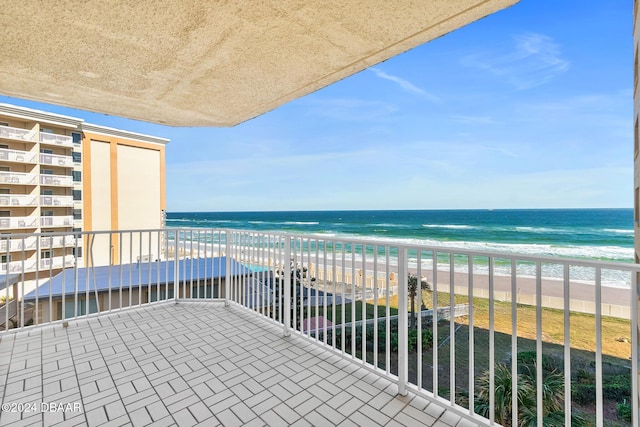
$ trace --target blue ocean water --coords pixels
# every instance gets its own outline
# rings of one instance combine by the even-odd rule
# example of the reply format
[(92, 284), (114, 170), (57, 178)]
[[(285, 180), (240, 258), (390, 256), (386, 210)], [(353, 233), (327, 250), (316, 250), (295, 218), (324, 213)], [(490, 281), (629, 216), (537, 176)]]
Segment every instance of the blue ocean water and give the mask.
[(224, 228), (301, 233), (330, 237), (346, 237), (371, 238), (409, 243), (494, 251), (612, 261), (633, 262), (633, 209), (565, 209), (495, 210), (335, 211), (251, 212), (167, 212), (167, 227)]

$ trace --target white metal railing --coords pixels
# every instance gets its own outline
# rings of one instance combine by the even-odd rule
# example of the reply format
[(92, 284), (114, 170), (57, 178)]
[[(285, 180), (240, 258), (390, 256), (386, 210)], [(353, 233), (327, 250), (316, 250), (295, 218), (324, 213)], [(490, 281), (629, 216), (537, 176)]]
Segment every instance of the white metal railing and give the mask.
[(36, 175), (31, 173), (12, 172), (4, 171), (0, 171), (0, 183), (5, 184), (23, 184), (27, 185), (31, 184), (36, 185)]
[(5, 126), (0, 126), (0, 138), (20, 140), (23, 141), (34, 141), (36, 135), (36, 131), (34, 130), (23, 129)]
[[(596, 425), (606, 425), (615, 417), (609, 409), (619, 404), (630, 407), (633, 425), (638, 425), (638, 300), (637, 281), (640, 265), (400, 244), (388, 241), (329, 238), (307, 235), (215, 229), (167, 229), (136, 231), (84, 232), (82, 238), (67, 242), (58, 252), (68, 254), (81, 240), (85, 240), (83, 264), (75, 260), (72, 269), (63, 270), (59, 279), (70, 285), (61, 293), (45, 284), (25, 296), (20, 308), (35, 305), (32, 322), (38, 326), (81, 316), (169, 301), (200, 299), (220, 300), (280, 324), (284, 335), (294, 334), (396, 382), (400, 393), (411, 391), (441, 403), (475, 424), (529, 425), (533, 416), (542, 426), (546, 417), (578, 425), (579, 416)], [(454, 313), (434, 322), (431, 313), (450, 313)], [(18, 330), (28, 328), (25, 317), (19, 320)], [(40, 238), (55, 238), (66, 234), (58, 233)]]
[(5, 194), (0, 194), (0, 207), (15, 206), (37, 206), (37, 200), (35, 196), (31, 195)]
[(66, 267), (72, 267), (75, 263), (75, 257), (72, 255), (67, 255), (65, 256), (58, 256), (50, 258), (42, 258), (40, 261), (40, 268), (49, 269), (56, 269)]
[(43, 227), (56, 227), (60, 226), (65, 227), (69, 227), (73, 225), (73, 216), (44, 216), (40, 218), (40, 225)]
[(41, 174), (40, 177), (40, 184), (50, 186), (63, 186), (68, 187), (73, 186), (73, 180), (72, 176), (59, 175)]
[(0, 229), (14, 229), (37, 228), (37, 217), (0, 217)]
[(45, 144), (49, 144), (67, 147), (73, 147), (73, 141), (71, 136), (61, 135), (44, 132), (40, 132), (40, 142)]
[(66, 167), (73, 167), (73, 161), (71, 156), (57, 155), (56, 154), (40, 153), (40, 164), (59, 166)]
[(0, 161), (8, 161), (24, 163), (36, 163), (36, 155), (33, 153), (19, 150), (15, 150), (0, 148)]
[(52, 195), (40, 195), (40, 204), (43, 206), (66, 207), (71, 207), (74, 205), (72, 196)]

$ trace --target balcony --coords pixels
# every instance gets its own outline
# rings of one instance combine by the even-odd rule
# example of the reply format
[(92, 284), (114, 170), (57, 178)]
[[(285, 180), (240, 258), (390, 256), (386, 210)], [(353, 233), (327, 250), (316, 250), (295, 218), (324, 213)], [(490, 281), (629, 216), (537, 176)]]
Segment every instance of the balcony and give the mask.
[(11, 252), (15, 252), (25, 250), (35, 250), (37, 247), (37, 239), (34, 235), (30, 237), (9, 239), (11, 240), (4, 239), (0, 241), (0, 252), (6, 253), (7, 249)]
[[(62, 235), (46, 236), (47, 235), (40, 237), (40, 249), (55, 248), (59, 248), (63, 247), (70, 248), (75, 247), (76, 241), (74, 235)], [(78, 240), (78, 244), (81, 245), (82, 239)]]
[(65, 147), (73, 147), (73, 142), (72, 137), (63, 135), (59, 135), (45, 132), (40, 132), (40, 142), (43, 144), (60, 146)]
[(37, 228), (37, 217), (0, 217), (0, 229), (22, 229)]
[(67, 207), (73, 207), (74, 203), (73, 202), (73, 196), (49, 195), (41, 195), (40, 198), (40, 206)]
[(40, 218), (40, 223), (41, 227), (71, 227), (73, 224), (73, 216), (44, 216)]
[(36, 156), (34, 153), (17, 150), (5, 149), (3, 147), (0, 151), (0, 161), (21, 163), (32, 164), (36, 164)]
[[(595, 425), (609, 425), (612, 401), (606, 384), (612, 374), (629, 388), (617, 389), (630, 405), (635, 426), (638, 420), (638, 310), (636, 288), (640, 265), (477, 251), (373, 241), (243, 231), (171, 229), (82, 233), (89, 242), (84, 259), (94, 259), (93, 268), (71, 267), (31, 292), (24, 291), (13, 330), (5, 313), (0, 352), (7, 355), (8, 366), (4, 399), (24, 397), (23, 401), (47, 402), (70, 396), (84, 405), (80, 413), (64, 415), (92, 425), (112, 420), (144, 423), (183, 420), (227, 425), (248, 423), (337, 425), (345, 421), (360, 425), (382, 424), (463, 426), (490, 425), (514, 413), (513, 426), (525, 417), (554, 417), (569, 425), (584, 416)], [(29, 423), (31, 415), (1, 413), (0, 424)], [(523, 408), (499, 405), (506, 400), (528, 405)], [(37, 413), (47, 423), (55, 423), (54, 414)], [(589, 388), (591, 397), (575, 394), (583, 387)], [(552, 387), (555, 399), (552, 407), (546, 399)], [(48, 386), (62, 381), (67, 385), (64, 390)], [(14, 352), (15, 345), (30, 350)]]
[(60, 175), (40, 174), (40, 184), (48, 186), (54, 186), (73, 187), (73, 180), (72, 176)]
[(49, 258), (42, 258), (40, 261), (40, 268), (45, 269), (56, 269), (68, 267), (71, 267), (75, 265), (75, 257), (72, 255), (67, 255), (65, 256), (60, 256)]
[(37, 185), (36, 174), (27, 173), (0, 171), (0, 183), (3, 184), (33, 185)]
[(73, 167), (73, 161), (71, 156), (56, 155), (54, 154), (40, 153), (40, 163), (46, 165), (50, 165), (64, 167)]
[(21, 141), (35, 142), (36, 132), (35, 130), (30, 130), (5, 126), (0, 126), (0, 138)]
[(0, 263), (0, 273), (8, 273), (21, 274), (22, 272), (33, 271), (35, 268), (35, 263), (29, 260), (24, 262), (22, 261), (12, 261), (8, 263)]
[(37, 206), (37, 198), (32, 195), (0, 194), (0, 207), (20, 207)]

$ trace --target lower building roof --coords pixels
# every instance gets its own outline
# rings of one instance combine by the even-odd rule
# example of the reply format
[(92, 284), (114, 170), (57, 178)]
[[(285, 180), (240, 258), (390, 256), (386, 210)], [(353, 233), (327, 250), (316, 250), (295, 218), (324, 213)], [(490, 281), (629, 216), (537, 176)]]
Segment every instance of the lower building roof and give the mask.
[[(130, 264), (66, 269), (31, 292), (24, 296), (25, 301), (40, 299), (65, 295), (71, 295), (76, 292), (105, 292), (111, 289), (120, 289), (119, 283), (122, 282), (122, 289), (135, 288), (154, 285), (174, 284), (176, 261), (156, 261)], [(226, 277), (226, 257), (214, 257), (216, 258), (186, 259), (178, 261), (178, 283), (185, 281), (189, 286), (192, 282), (223, 278)], [(253, 274), (252, 270), (234, 259), (230, 259), (231, 275), (235, 276)]]

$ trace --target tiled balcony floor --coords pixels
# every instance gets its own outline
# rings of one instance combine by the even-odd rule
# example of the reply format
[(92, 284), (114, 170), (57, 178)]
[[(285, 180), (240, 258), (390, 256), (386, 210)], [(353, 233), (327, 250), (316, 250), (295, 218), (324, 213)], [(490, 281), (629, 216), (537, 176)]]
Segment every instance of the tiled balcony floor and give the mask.
[[(66, 330), (60, 325), (0, 336), (0, 383), (4, 411), (0, 415), (0, 424), (13, 426), (32, 425), (134, 425), (223, 426), (350, 425), (398, 425), (469, 426), (474, 425), (452, 412), (412, 394), (402, 397), (395, 394), (397, 387), (389, 381), (298, 337), (282, 338), (282, 329), (236, 307), (226, 308), (220, 303), (187, 302), (178, 304), (162, 304), (71, 322)], [(10, 412), (21, 408), (5, 408), (6, 404), (36, 402), (35, 412)], [(67, 412), (47, 410), (42, 404), (71, 404)], [(79, 404), (82, 410), (73, 410), (73, 403)]]

